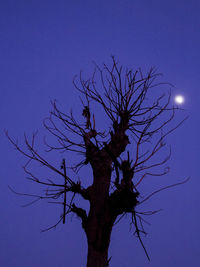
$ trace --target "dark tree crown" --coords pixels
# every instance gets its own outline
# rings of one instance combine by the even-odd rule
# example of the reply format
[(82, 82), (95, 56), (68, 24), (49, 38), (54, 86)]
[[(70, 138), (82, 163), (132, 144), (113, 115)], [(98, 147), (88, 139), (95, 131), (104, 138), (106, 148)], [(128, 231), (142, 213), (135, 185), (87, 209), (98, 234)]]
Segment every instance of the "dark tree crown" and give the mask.
[[(113, 56), (111, 68), (104, 64), (102, 68), (95, 64), (95, 69), (91, 78), (85, 80), (80, 72), (79, 79), (75, 78), (73, 83), (75, 87), (81, 94), (82, 112), (82, 118), (78, 115), (75, 117), (72, 111), (68, 115), (58, 108), (56, 101), (52, 102), (52, 110), (48, 118), (44, 120), (44, 128), (57, 140), (57, 146), (50, 144), (44, 139), (47, 151), (72, 152), (82, 155), (82, 160), (74, 165), (70, 165), (70, 159), (63, 159), (60, 166), (53, 165), (38, 152), (35, 143), (36, 133), (30, 141), (25, 135), (26, 151), (6, 133), (11, 142), (28, 160), (23, 170), (29, 175), (28, 179), (46, 187), (45, 194), (28, 195), (35, 199), (31, 203), (43, 199), (63, 205), (63, 212), (58, 222), (47, 230), (57, 226), (61, 222), (65, 223), (66, 214), (75, 213), (82, 221), (82, 226), (86, 233), (89, 243), (97, 252), (109, 247), (110, 233), (114, 224), (125, 214), (131, 213), (132, 223), (135, 227), (135, 232), (141, 243), (148, 258), (149, 258), (140, 236), (144, 231), (142, 223), (142, 212), (136, 212), (136, 208), (152, 196), (155, 192), (141, 200), (139, 186), (147, 176), (161, 176), (167, 174), (169, 170), (167, 163), (171, 154), (171, 149), (167, 147), (165, 142), (166, 136), (176, 129), (184, 120), (173, 126), (173, 122), (177, 108), (171, 106), (170, 97), (170, 92), (164, 93), (163, 88), (166, 84), (157, 81), (160, 75), (153, 67), (145, 74), (139, 69), (135, 71), (131, 69), (123, 69)], [(32, 162), (36, 162), (64, 179), (43, 179), (33, 174), (29, 167)], [(93, 180), (87, 187), (83, 187), (81, 180), (77, 182), (76, 175), (80, 168), (89, 164), (93, 171)], [(109, 120), (110, 128), (98, 130), (98, 122), (95, 118), (95, 110), (91, 108), (94, 103), (103, 109), (105, 120)], [(91, 203), (89, 213), (76, 203), (76, 195), (80, 195)], [(94, 218), (98, 218), (100, 224), (98, 232), (102, 232), (102, 238), (97, 240), (93, 231), (90, 226), (96, 222)], [(68, 167), (75, 172), (73, 176), (68, 175)], [(148, 212), (152, 214), (156, 212)]]

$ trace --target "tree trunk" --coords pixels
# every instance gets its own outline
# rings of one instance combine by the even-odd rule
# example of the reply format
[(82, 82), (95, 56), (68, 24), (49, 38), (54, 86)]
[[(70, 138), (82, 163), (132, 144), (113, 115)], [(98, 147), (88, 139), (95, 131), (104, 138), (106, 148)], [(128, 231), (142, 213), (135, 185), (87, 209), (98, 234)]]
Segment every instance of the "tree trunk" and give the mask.
[(93, 246), (88, 244), (88, 250), (87, 263), (87, 267), (107, 267), (108, 265), (108, 248), (107, 248), (103, 251), (97, 251)]
[(111, 216), (110, 209), (107, 201), (99, 194), (98, 197), (96, 195), (96, 201), (92, 202), (91, 203), (87, 224), (86, 231), (87, 238), (88, 244), (88, 248), (87, 267), (108, 267), (108, 250), (110, 242), (110, 237), (114, 221), (114, 216)]
[(99, 215), (95, 216), (93, 212), (93, 216), (90, 217), (88, 230), (86, 234), (87, 234), (88, 247), (87, 266), (88, 267), (107, 267), (108, 265), (108, 247), (109, 249), (111, 230), (112, 232), (113, 221), (108, 213), (105, 211), (102, 215), (99, 214), (95, 212), (95, 213)]
[(111, 173), (110, 168), (102, 168), (99, 163), (98, 168), (94, 169), (94, 180), (90, 202), (90, 210), (88, 215), (87, 224), (85, 230), (87, 238), (88, 244), (88, 248), (87, 267), (108, 267), (108, 250), (110, 242), (110, 237), (113, 225), (115, 219), (110, 210), (109, 201), (109, 191), (110, 177)]

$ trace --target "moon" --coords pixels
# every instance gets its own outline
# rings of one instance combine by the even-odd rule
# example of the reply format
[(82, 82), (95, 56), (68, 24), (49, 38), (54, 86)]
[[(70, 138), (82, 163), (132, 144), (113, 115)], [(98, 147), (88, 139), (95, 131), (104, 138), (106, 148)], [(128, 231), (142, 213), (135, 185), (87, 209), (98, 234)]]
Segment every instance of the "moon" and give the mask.
[(183, 96), (181, 95), (176, 95), (174, 99), (176, 103), (180, 105), (184, 103), (185, 100)]

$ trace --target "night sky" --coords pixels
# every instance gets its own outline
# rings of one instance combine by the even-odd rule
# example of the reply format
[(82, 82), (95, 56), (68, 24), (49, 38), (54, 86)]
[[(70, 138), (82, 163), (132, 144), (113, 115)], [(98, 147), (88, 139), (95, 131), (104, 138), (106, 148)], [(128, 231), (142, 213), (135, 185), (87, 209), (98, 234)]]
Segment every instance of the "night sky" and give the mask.
[[(61, 207), (43, 202), (24, 208), (20, 207), (30, 200), (16, 195), (8, 189), (8, 184), (17, 191), (27, 193), (37, 193), (38, 186), (25, 179), (25, 175), (21, 167), (26, 163), (26, 159), (15, 150), (5, 136), (3, 129), (7, 129), (12, 137), (18, 137), (19, 143), (23, 144), (23, 134), (30, 136), (33, 131), (38, 130), (38, 151), (42, 147), (42, 138), (45, 133), (41, 123), (51, 108), (50, 101), (56, 99), (63, 112), (68, 112), (72, 106), (77, 116), (81, 115), (79, 96), (72, 83), (73, 78), (81, 69), (87, 77), (93, 72), (92, 60), (100, 65), (104, 62), (110, 65), (111, 61), (110, 55), (114, 55), (123, 66), (127, 67), (147, 69), (154, 65), (163, 75), (162, 80), (173, 84), (172, 95), (181, 94), (186, 98), (182, 107), (186, 110), (177, 114), (177, 121), (189, 115), (189, 119), (166, 139), (172, 148), (172, 156), (169, 163), (171, 170), (167, 177), (149, 177), (140, 188), (141, 193), (145, 194), (164, 186), (182, 181), (188, 177), (192, 177), (186, 184), (161, 192), (144, 205), (141, 210), (151, 210), (164, 209), (159, 213), (145, 219), (152, 225), (144, 225), (148, 235), (142, 239), (151, 258), (150, 264), (138, 240), (133, 234), (134, 230), (130, 231), (129, 217), (123, 219), (113, 230), (109, 253), (112, 258), (109, 267), (130, 267), (134, 266), (165, 267), (191, 267), (199, 266), (200, 238), (199, 227), (200, 223), (199, 206), (200, 195), (199, 166), (199, 111), (200, 91), (199, 71), (200, 67), (200, 2), (196, 0), (170, 0), (166, 1), (152, 0), (118, 0), (102, 1), (88, 0), (82, 1), (46, 0), (0, 0), (0, 90), (1, 95), (0, 114), (0, 137), (1, 157), (0, 180), (0, 265), (4, 267), (59, 267), (70, 266), (79, 267), (86, 265), (87, 247), (86, 238), (79, 219), (70, 215), (65, 225), (61, 224), (55, 229), (41, 234), (40, 230), (52, 225), (58, 220), (62, 212)], [(61, 154), (46, 154), (58, 167), (63, 157)], [(45, 171), (39, 166), (34, 169), (45, 175)], [(64, 158), (72, 160), (67, 154)], [(103, 121), (104, 117), (98, 118)]]

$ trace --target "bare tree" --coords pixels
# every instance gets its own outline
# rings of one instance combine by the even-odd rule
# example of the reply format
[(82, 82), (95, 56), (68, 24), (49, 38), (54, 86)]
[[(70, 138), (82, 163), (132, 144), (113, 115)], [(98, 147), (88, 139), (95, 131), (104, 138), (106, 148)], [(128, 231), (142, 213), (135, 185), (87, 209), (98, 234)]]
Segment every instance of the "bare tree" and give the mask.
[[(44, 140), (49, 152), (54, 151), (77, 153), (83, 158), (75, 165), (67, 166), (64, 158), (60, 166), (54, 166), (39, 152), (35, 145), (35, 133), (30, 141), (25, 135), (26, 150), (6, 133), (9, 139), (16, 149), (24, 155), (28, 160), (24, 170), (31, 180), (46, 188), (45, 194), (21, 194), (33, 197), (33, 202), (43, 199), (51, 200), (50, 203), (57, 203), (63, 205), (63, 212), (58, 222), (46, 230), (56, 227), (61, 222), (65, 223), (66, 216), (71, 213), (75, 213), (82, 221), (82, 226), (87, 237), (88, 246), (87, 267), (105, 267), (109, 265), (108, 250), (113, 226), (128, 212), (131, 216), (131, 223), (135, 228), (135, 232), (148, 258), (148, 254), (141, 238), (141, 234), (145, 234), (142, 215), (151, 214), (156, 212), (138, 212), (136, 208), (150, 198), (153, 194), (177, 184), (160, 189), (141, 199), (139, 186), (147, 176), (162, 176), (170, 171), (166, 164), (170, 157), (171, 153), (165, 142), (166, 136), (176, 129), (184, 120), (175, 125), (172, 123), (177, 108), (170, 105), (170, 93), (164, 93), (161, 83), (156, 82), (159, 75), (152, 67), (145, 75), (140, 69), (134, 70), (121, 68), (113, 56), (111, 67), (104, 64), (102, 68), (95, 64), (95, 69), (91, 78), (87, 80), (83, 79), (81, 72), (79, 79), (74, 78), (74, 85), (83, 97), (80, 101), (83, 105), (82, 122), (80, 116), (75, 117), (71, 111), (69, 115), (61, 111), (58, 107), (56, 101), (52, 102), (52, 110), (49, 117), (43, 121), (45, 129), (57, 139), (57, 145), (53, 145)], [(62, 178), (52, 179), (43, 179), (34, 174), (29, 167), (32, 162), (37, 162)], [(98, 122), (91, 107), (92, 103), (99, 104), (110, 126), (108, 129), (98, 130)], [(88, 186), (84, 187), (81, 180), (76, 180), (76, 175), (80, 168), (89, 164), (93, 172), (93, 178)], [(77, 194), (90, 203), (89, 211), (77, 204), (76, 198)], [(68, 167), (75, 172), (72, 178), (67, 172)]]

